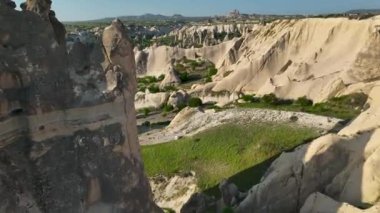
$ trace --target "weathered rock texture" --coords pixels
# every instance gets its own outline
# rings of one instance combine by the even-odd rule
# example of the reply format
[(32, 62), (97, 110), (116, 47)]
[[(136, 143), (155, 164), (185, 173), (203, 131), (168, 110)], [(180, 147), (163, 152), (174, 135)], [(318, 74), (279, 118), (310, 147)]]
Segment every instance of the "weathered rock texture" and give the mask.
[(233, 39), (231, 38), (239, 37), (251, 32), (258, 26), (253, 24), (220, 24), (218, 25), (213, 25), (185, 26), (180, 29), (172, 31), (169, 35), (175, 37), (175, 41), (179, 43), (178, 46), (184, 48), (190, 48), (194, 46), (209, 46), (216, 45), (221, 43)]
[(1, 3), (0, 8), (0, 168), (0, 212), (31, 212), (35, 213), (78, 212), (161, 212), (152, 201), (150, 187), (144, 174), (138, 145), (134, 105), (134, 95), (136, 91), (135, 68), (133, 49), (122, 24), (116, 20), (105, 30), (102, 40), (91, 47), (78, 43), (67, 53), (64, 41), (64, 26), (56, 20), (50, 10), (50, 0), (29, 0), (26, 13), (15, 11)]
[(363, 89), (364, 83), (378, 81), (380, 77), (379, 64), (380, 34), (378, 30), (380, 23), (380, 16), (364, 20), (349, 20), (344, 18), (324, 19), (280, 20), (264, 26), (258, 25), (249, 33), (245, 33), (241, 38), (237, 38), (212, 46), (205, 46), (201, 48), (184, 49), (177, 47), (167, 47), (163, 46), (147, 48), (138, 59), (141, 75), (158, 75), (166, 73), (165, 67), (169, 64), (172, 58), (179, 59), (184, 56), (190, 59), (201, 57), (214, 63), (219, 70), (212, 83), (207, 84), (203, 87), (215, 92), (228, 91), (250, 93), (260, 95), (274, 93), (279, 97), (292, 99), (306, 96), (316, 102), (321, 102), (327, 99), (350, 91)]
[(325, 212), (329, 213), (344, 212), (379, 212), (380, 188), (380, 121), (379, 116), (380, 96), (380, 85), (373, 87), (369, 95), (368, 103), (370, 107), (348, 126), (343, 129), (337, 134), (329, 134), (299, 148), (294, 152), (282, 154), (271, 166), (259, 184), (251, 188), (246, 199), (236, 208), (236, 212), (249, 212), (253, 209), (257, 212), (273, 213), (278, 212)]

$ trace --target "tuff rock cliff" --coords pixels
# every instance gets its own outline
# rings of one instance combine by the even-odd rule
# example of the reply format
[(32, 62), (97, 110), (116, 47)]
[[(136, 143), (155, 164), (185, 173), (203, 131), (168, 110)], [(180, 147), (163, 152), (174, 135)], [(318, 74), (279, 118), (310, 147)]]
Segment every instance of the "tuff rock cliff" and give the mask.
[(103, 35), (95, 45), (89, 45), (78, 42), (66, 50), (64, 26), (55, 18), (54, 12), (50, 10), (51, 0), (28, 0), (22, 12), (15, 11), (10, 1), (0, 0), (0, 7), (0, 212), (31, 212), (35, 213), (50, 212), (162, 212), (152, 201), (151, 191), (144, 173), (139, 151), (134, 104), (134, 96), (136, 91), (135, 64), (133, 49), (122, 23), (116, 20), (105, 30)]
[(176, 42), (178, 42), (178, 47), (185, 48), (190, 48), (194, 46), (211, 46), (219, 44), (223, 42), (231, 40), (233, 38), (243, 36), (251, 32), (258, 26), (254, 24), (219, 24), (217, 25), (203, 25), (189, 26), (185, 26), (179, 29), (172, 31), (169, 35), (174, 37)]
[[(231, 93), (238, 92), (260, 95), (275, 93), (277, 97), (293, 99), (306, 96), (316, 102), (321, 102), (335, 96), (350, 93), (361, 89), (364, 83), (376, 82), (379, 78), (380, 16), (362, 20), (351, 20), (344, 18), (322, 19), (318, 18), (295, 20), (278, 20), (266, 25), (258, 25), (241, 37), (232, 39), (213, 46), (186, 49), (177, 47), (168, 47), (162, 46), (149, 48), (136, 54), (139, 75), (157, 75), (165, 74), (172, 58), (180, 59), (185, 56), (189, 59), (204, 58), (214, 63), (219, 71), (217, 75), (213, 77), (213, 82), (203, 85), (197, 86), (194, 92), (205, 91), (222, 92), (227, 91)], [(365, 92), (369, 92), (368, 88)]]

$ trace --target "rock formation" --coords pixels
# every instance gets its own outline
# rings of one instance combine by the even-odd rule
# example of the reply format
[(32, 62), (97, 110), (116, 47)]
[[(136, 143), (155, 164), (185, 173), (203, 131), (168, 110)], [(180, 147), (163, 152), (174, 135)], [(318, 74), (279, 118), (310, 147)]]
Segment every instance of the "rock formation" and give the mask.
[(380, 196), (380, 176), (378, 168), (380, 167), (380, 121), (379, 116), (380, 96), (380, 85), (378, 84), (371, 89), (368, 104), (371, 106), (349, 125), (336, 134), (330, 134), (322, 137), (289, 153), (283, 153), (271, 166), (259, 184), (249, 190), (247, 198), (236, 208), (236, 212), (249, 212), (252, 208), (257, 212), (263, 212), (267, 213), (274, 212), (313, 212), (379, 212)]
[(258, 25), (252, 28), (252, 32), (245, 33), (241, 38), (237, 38), (212, 46), (205, 46), (201, 48), (184, 49), (177, 47), (168, 47), (162, 46), (154, 47), (144, 50), (144, 57), (139, 58), (139, 64), (143, 65), (139, 75), (153, 75), (157, 76), (168, 72), (163, 68), (168, 66), (172, 58), (179, 59), (184, 56), (190, 59), (201, 57), (214, 63), (218, 69), (218, 74), (213, 79), (213, 85), (205, 84), (205, 88), (211, 87), (210, 91), (218, 92), (225, 91), (250, 93), (260, 95), (275, 93), (277, 97), (293, 99), (305, 96), (317, 103), (338, 95), (345, 94), (365, 88), (363, 82), (373, 82), (379, 79), (379, 62), (380, 34), (378, 30), (380, 23), (380, 16), (364, 20), (351, 20), (343, 18), (323, 19), (279, 20), (264, 26)]
[(149, 108), (158, 109), (162, 107), (166, 102), (167, 104), (170, 95), (171, 94), (167, 92), (151, 93), (147, 90), (144, 94), (144, 92), (137, 92), (137, 93), (135, 97), (135, 107), (137, 110), (145, 108)]
[(52, 2), (51, 0), (27, 0), (26, 5), (26, 10), (33, 12), (41, 16), (43, 19), (48, 20), (49, 18), (50, 11)]
[(161, 83), (160, 84), (160, 88), (164, 88), (168, 86), (173, 86), (177, 85), (181, 83), (181, 80), (178, 75), (176, 71), (173, 67), (173, 65), (170, 65), (167, 72), (166, 71), (165, 77)]
[(178, 90), (180, 91), (173, 92), (171, 93), (169, 98), (167, 104), (173, 106), (175, 108), (180, 108), (187, 105), (190, 97), (185, 90)]
[(169, 35), (174, 37), (176, 42), (180, 43), (178, 46), (182, 48), (190, 48), (194, 46), (213, 46), (232, 39), (233, 38), (243, 36), (253, 31), (258, 25), (252, 24), (219, 24), (221, 25), (191, 26), (185, 26), (180, 29), (172, 31)]
[[(235, 38), (231, 40), (217, 45), (207, 47), (191, 49), (185, 49), (177, 47), (159, 46), (153, 46), (141, 51), (135, 50), (136, 62), (138, 66), (138, 75), (142, 76), (147, 75), (154, 76), (158, 76), (162, 74), (166, 74), (170, 70), (166, 69), (171, 66), (173, 58), (179, 60), (185, 57), (189, 59), (195, 60), (198, 56), (208, 60), (214, 64), (218, 65), (219, 61), (223, 58), (227, 57), (231, 51), (235, 51), (236, 44), (241, 43), (241, 39)], [(233, 61), (234, 64), (237, 61)]]
[[(67, 54), (64, 42), (64, 29), (50, 10), (51, 1), (47, 0), (28, 0), (26, 9), (33, 12), (21, 12), (13, 10), (1, 2), (0, 7), (0, 174), (0, 212), (95, 212), (161, 212), (152, 200), (150, 187), (144, 174), (137, 141), (136, 116), (134, 108), (134, 97), (136, 90), (135, 67), (133, 49), (122, 24), (116, 20), (105, 30), (102, 41), (93, 50), (78, 43)], [(81, 57), (82, 61), (75, 61), (75, 57)]]

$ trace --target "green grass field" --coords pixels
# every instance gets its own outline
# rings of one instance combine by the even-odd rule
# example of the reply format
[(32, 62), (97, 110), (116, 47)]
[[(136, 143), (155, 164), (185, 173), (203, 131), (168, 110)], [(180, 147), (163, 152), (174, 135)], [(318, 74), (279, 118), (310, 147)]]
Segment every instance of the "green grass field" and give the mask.
[[(169, 143), (142, 147), (142, 153), (146, 171), (150, 177), (162, 174), (168, 176), (183, 172), (195, 171), (198, 181), (198, 185), (201, 190), (209, 190), (216, 186), (222, 179), (234, 176), (233, 181), (244, 191), (257, 182), (270, 164), (269, 163), (263, 164), (275, 156), (286, 150), (292, 149), (308, 140), (318, 136), (317, 130), (292, 126), (284, 124), (252, 124), (248, 125), (228, 124), (204, 132), (192, 137)], [(216, 193), (214, 189), (210, 193)]]

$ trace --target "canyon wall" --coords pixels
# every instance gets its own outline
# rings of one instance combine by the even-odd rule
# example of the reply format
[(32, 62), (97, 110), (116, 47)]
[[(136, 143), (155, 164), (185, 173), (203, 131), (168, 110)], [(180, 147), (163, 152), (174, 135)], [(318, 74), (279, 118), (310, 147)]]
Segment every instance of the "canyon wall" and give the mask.
[(92, 212), (162, 212), (152, 201), (150, 186), (144, 173), (138, 144), (134, 100), (136, 89), (135, 64), (133, 48), (122, 23), (116, 20), (107, 28), (96, 44), (90, 45), (77, 42), (68, 50), (64, 41), (65, 29), (50, 10), (51, 0), (28, 0), (25, 12), (15, 11), (6, 0), (0, 0), (0, 186), (0, 212)]
[(185, 26), (180, 29), (175, 30), (170, 33), (169, 36), (173, 36), (178, 44), (178, 47), (185, 48), (190, 48), (194, 46), (211, 46), (219, 44), (223, 42), (228, 41), (236, 37), (243, 36), (251, 32), (259, 26), (255, 24), (221, 24), (213, 25), (209, 25), (205, 25)]
[(170, 59), (185, 56), (191, 59), (199, 57), (212, 61), (219, 70), (212, 82), (202, 88), (210, 88), (215, 92), (226, 91), (231, 92), (241, 92), (260, 95), (273, 93), (282, 98), (295, 98), (306, 96), (316, 102), (320, 102), (335, 96), (361, 90), (368, 94), (367, 85), (380, 79), (379, 63), (380, 51), (380, 16), (365, 20), (351, 20), (344, 18), (321, 19), (317, 18), (296, 20), (278, 20), (266, 25), (255, 25), (251, 32), (246, 33), (240, 37), (216, 45), (199, 48), (183, 49), (179, 47), (152, 47), (144, 51), (144, 57), (136, 57), (139, 74), (150, 75), (158, 75), (166, 72), (164, 68), (170, 64)]

